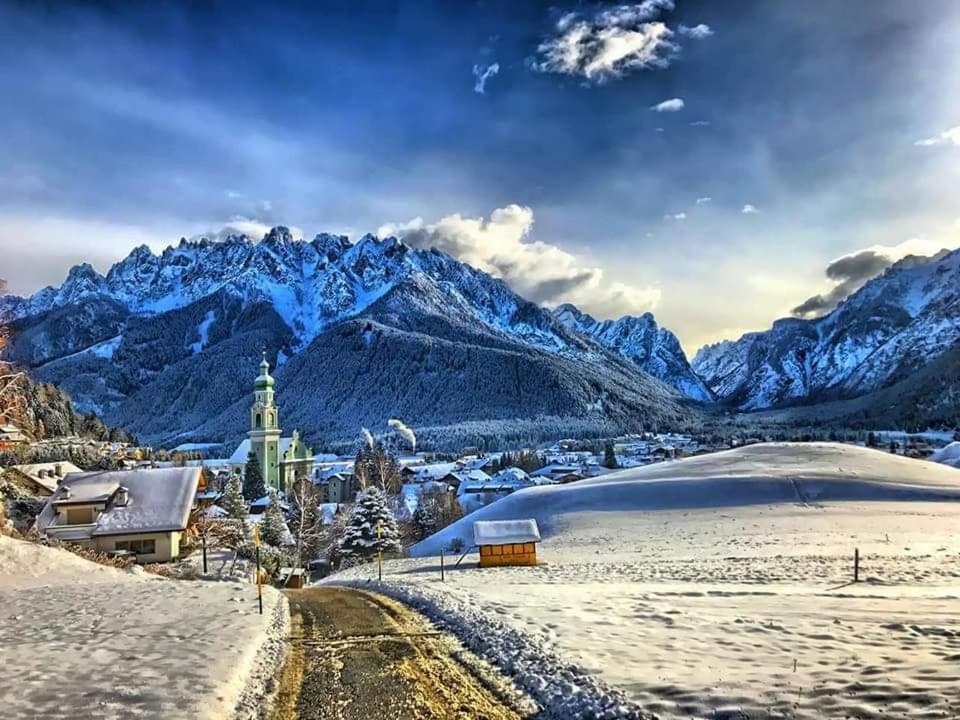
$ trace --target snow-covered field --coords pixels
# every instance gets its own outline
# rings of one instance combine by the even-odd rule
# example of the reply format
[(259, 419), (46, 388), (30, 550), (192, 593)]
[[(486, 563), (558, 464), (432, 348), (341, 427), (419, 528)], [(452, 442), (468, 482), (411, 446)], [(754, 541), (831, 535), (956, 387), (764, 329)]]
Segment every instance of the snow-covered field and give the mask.
[[(533, 488), (501, 500), (415, 549), (426, 556), (386, 564), (384, 589), (424, 608), (466, 638), (468, 644), (494, 660), (500, 652), (521, 686), (560, 716), (575, 717), (579, 707), (604, 707), (611, 718), (631, 705), (667, 718), (960, 718), (960, 472), (948, 467), (851, 446), (778, 444), (759, 446), (635, 470), (556, 488)], [(448, 554), (446, 583), (440, 583), (438, 559), (429, 554), (468, 528), (473, 519), (537, 518), (544, 536), (538, 568), (476, 568), (476, 553), (455, 570)], [(327, 582), (364, 582), (376, 572), (367, 566), (333, 576)], [(852, 584), (854, 548), (861, 550), (861, 583)], [(503, 642), (491, 639), (501, 626)]]
[(96, 565), (62, 550), (48, 548), (0, 536), (0, 689), (0, 716), (15, 718), (230, 718), (249, 714), (251, 676), (262, 670), (263, 656), (286, 632), (286, 605), (280, 593), (265, 587), (263, 617), (257, 613), (256, 588), (250, 584), (173, 581)]

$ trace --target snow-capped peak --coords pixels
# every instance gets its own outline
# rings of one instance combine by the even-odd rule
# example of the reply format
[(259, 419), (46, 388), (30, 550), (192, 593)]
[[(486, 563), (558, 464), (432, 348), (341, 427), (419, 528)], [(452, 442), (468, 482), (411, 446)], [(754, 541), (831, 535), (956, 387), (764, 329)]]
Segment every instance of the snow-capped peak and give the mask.
[(598, 321), (571, 304), (563, 304), (554, 309), (554, 316), (569, 328), (586, 335), (629, 360), (641, 369), (675, 387), (688, 397), (701, 401), (713, 400), (713, 394), (691, 368), (676, 336), (668, 330), (659, 327), (653, 315), (648, 312), (640, 316), (624, 316), (616, 320)]

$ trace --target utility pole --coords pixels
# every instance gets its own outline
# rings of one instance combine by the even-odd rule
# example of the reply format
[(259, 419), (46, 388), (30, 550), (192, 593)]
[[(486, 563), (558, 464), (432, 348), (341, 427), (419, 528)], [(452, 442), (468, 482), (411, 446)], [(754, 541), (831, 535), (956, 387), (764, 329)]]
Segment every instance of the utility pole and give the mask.
[(382, 527), (380, 522), (378, 522), (377, 527), (378, 553), (378, 581), (382, 581), (382, 546), (381, 542), (382, 532)]

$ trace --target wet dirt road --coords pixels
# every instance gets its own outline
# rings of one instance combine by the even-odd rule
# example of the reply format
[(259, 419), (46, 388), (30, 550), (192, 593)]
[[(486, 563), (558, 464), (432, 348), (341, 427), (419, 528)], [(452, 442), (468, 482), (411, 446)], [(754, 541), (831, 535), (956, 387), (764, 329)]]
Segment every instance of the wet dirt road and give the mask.
[(516, 720), (532, 716), (506, 683), (448, 636), (438, 632), (424, 618), (404, 606), (383, 596), (357, 590), (329, 587), (287, 591), (291, 613), (291, 640), (273, 709), (272, 720), (469, 720)]

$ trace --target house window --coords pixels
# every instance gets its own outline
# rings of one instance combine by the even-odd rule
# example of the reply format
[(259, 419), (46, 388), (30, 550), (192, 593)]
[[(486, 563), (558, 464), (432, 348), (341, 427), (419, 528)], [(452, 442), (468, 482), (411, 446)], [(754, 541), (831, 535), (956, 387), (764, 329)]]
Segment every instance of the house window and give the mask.
[(138, 555), (152, 555), (156, 552), (154, 539), (143, 539), (141, 540), (117, 541), (115, 544), (115, 551), (126, 551)]
[(260, 428), (262, 424), (262, 418), (260, 413), (257, 413), (255, 417), (255, 427)]
[(83, 507), (79, 508), (66, 508), (66, 524), (71, 525), (91, 524), (94, 522), (93, 513), (93, 508), (87, 507)]

